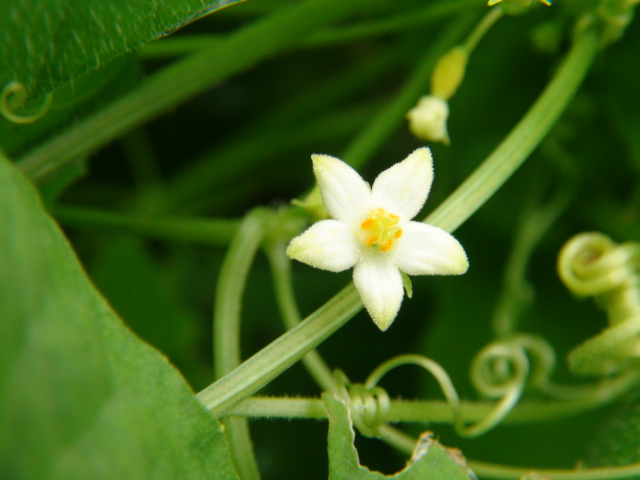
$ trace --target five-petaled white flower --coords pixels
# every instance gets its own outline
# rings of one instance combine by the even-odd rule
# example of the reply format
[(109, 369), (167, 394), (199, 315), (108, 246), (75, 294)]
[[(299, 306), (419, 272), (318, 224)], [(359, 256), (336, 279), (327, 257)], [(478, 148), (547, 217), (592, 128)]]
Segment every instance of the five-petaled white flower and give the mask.
[(429, 148), (419, 148), (403, 161), (382, 172), (370, 187), (352, 167), (336, 158), (325, 155), (312, 155), (314, 171), (325, 208), (333, 219), (320, 221), (292, 240), (286, 252), (290, 257), (317, 268), (338, 272), (354, 267), (353, 280), (367, 310), (378, 327), (384, 332), (396, 317), (404, 295), (402, 273), (410, 275), (433, 275), (462, 274), (468, 269), (466, 252), (455, 238), (440, 228), (410, 220), (417, 215), (426, 201), (433, 178), (432, 158)]

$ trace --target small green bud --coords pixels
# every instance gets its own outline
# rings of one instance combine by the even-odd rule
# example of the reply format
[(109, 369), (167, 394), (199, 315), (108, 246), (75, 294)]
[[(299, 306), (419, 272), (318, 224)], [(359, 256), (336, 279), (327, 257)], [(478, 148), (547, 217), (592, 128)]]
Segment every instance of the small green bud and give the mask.
[(444, 100), (449, 100), (455, 93), (459, 87), (464, 77), (468, 58), (468, 53), (464, 47), (458, 46), (452, 49), (446, 54), (439, 59), (434, 69), (431, 79), (431, 95), (438, 97)]

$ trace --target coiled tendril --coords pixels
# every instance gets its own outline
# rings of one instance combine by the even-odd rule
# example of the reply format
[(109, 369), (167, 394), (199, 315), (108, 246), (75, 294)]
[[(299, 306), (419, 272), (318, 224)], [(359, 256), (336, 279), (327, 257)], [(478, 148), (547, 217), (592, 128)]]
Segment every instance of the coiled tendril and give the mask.
[(334, 379), (338, 389), (338, 395), (342, 400), (346, 402), (350, 412), (352, 421), (361, 434), (368, 437), (379, 437), (380, 433), (379, 428), (387, 422), (390, 405), (390, 400), (388, 394), (382, 387), (376, 386), (368, 387), (362, 384), (351, 384), (347, 376), (340, 370), (334, 371)]
[(558, 269), (561, 279), (572, 292), (581, 296), (593, 296), (598, 304), (606, 311), (609, 325), (602, 333), (588, 340), (569, 353), (569, 366), (576, 374), (589, 375), (607, 375), (640, 364), (640, 263), (640, 244), (634, 243), (617, 244), (608, 237), (599, 233), (582, 233), (569, 240), (561, 250), (558, 261)]
[(467, 437), (474, 437), (484, 434), (498, 424), (515, 406), (526, 386), (540, 386), (547, 382), (555, 362), (553, 350), (543, 339), (530, 335), (519, 334), (503, 341), (490, 344), (478, 353), (473, 363), (472, 370), (472, 382), (481, 394), (487, 397), (500, 400), (486, 418), (471, 426), (465, 426), (459, 396), (447, 372), (436, 362), (424, 356), (412, 354), (401, 355), (384, 362), (371, 373), (364, 384), (352, 384), (340, 369), (333, 373), (339, 396), (347, 405), (351, 413), (353, 423), (364, 436), (380, 437), (380, 427), (387, 422), (391, 403), (388, 394), (378, 383), (386, 374), (399, 366), (413, 364), (421, 367), (434, 376), (453, 412), (453, 423), (458, 434)]
[(541, 387), (548, 382), (555, 363), (555, 356), (553, 350), (545, 340), (537, 336), (525, 334), (519, 334), (487, 345), (474, 358), (471, 369), (471, 379), (474, 386), (479, 393), (489, 398), (500, 399), (492, 411), (481, 421), (475, 425), (466, 428), (461, 434), (468, 437), (475, 437), (487, 432), (504, 419), (517, 403), (526, 387)]
[[(27, 106), (28, 100), (28, 96), (27, 91), (24, 85), (15, 81), (11, 81), (4, 87), (0, 93), (0, 113), (11, 122), (19, 124), (26, 124), (34, 122), (43, 117), (48, 111), (52, 103), (53, 97), (51, 93), (46, 94), (43, 98), (42, 102), (33, 112), (29, 113), (23, 112), (21, 113), (17, 112)], [(33, 106), (28, 110), (34, 110)]]

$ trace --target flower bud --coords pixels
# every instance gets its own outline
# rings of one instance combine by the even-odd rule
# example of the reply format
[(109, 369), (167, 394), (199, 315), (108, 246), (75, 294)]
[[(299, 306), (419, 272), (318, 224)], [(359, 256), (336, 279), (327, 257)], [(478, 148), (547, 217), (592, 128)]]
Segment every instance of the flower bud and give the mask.
[(449, 108), (447, 102), (441, 98), (430, 95), (421, 97), (417, 105), (406, 114), (409, 121), (409, 127), (412, 133), (417, 137), (421, 139), (436, 142), (441, 142), (446, 145), (450, 144), (446, 123), (449, 113)]
[(444, 100), (449, 100), (457, 90), (464, 77), (468, 58), (468, 54), (465, 48), (459, 46), (453, 48), (439, 59), (434, 69), (431, 79), (431, 95), (438, 97)]

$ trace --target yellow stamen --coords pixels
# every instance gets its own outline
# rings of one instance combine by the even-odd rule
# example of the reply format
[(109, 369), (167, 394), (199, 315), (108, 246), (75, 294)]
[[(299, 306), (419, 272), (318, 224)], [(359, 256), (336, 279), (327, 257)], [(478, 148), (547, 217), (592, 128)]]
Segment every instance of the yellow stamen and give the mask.
[(373, 218), (369, 218), (362, 222), (361, 227), (361, 228), (366, 229), (372, 229), (375, 224), (375, 220), (371, 219)]
[(393, 246), (393, 239), (389, 239), (388, 241), (381, 245), (379, 247), (381, 251), (386, 252), (390, 250)]
[(368, 247), (377, 246), (380, 251), (384, 252), (388, 252), (395, 246), (396, 240), (402, 236), (402, 229), (397, 226), (400, 220), (398, 216), (388, 212), (382, 208), (378, 208), (373, 210), (365, 220), (361, 224), (361, 232), (360, 236), (363, 243)]

